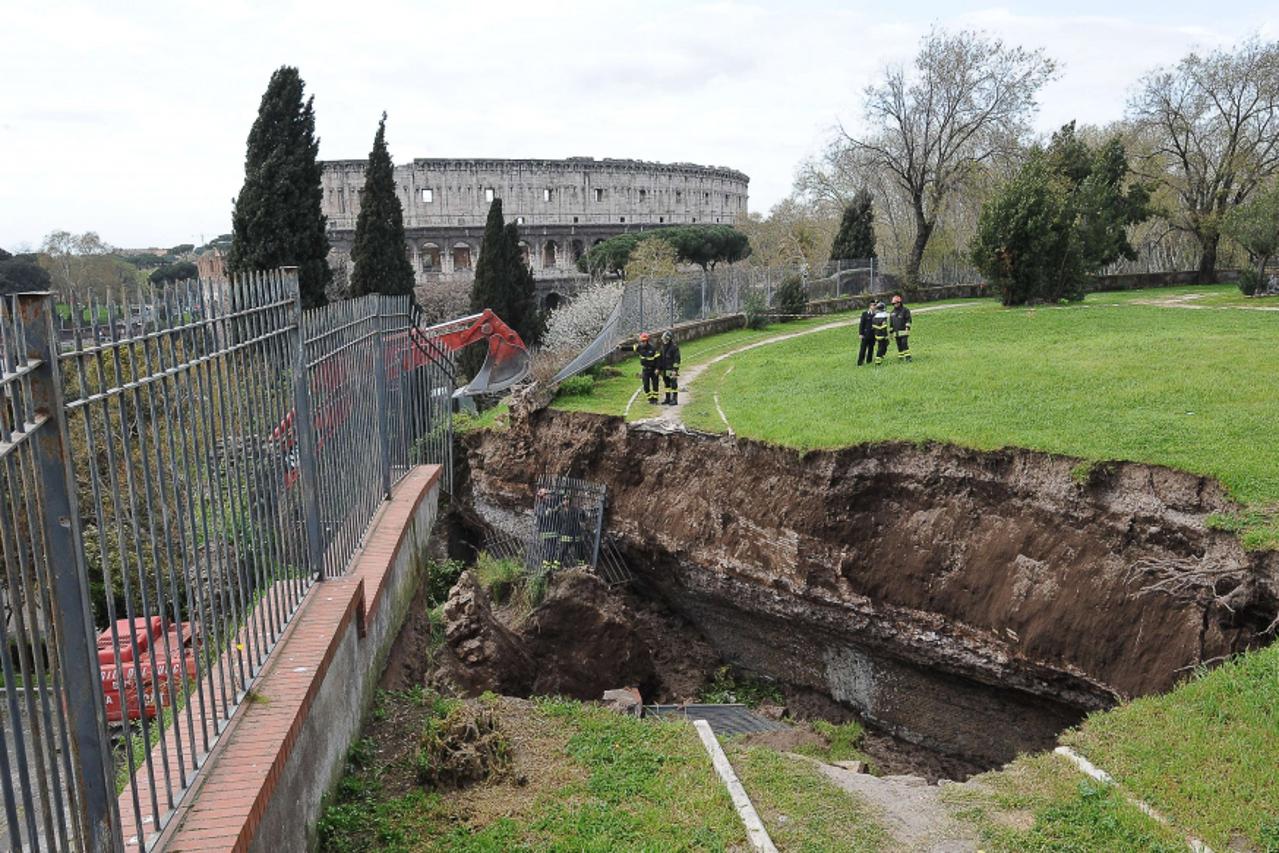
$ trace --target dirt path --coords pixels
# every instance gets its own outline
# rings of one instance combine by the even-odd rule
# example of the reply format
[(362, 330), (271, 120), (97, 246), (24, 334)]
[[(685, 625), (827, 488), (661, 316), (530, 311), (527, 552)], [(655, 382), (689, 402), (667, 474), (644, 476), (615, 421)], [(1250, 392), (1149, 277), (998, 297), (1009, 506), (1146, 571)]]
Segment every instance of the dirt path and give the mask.
[(955, 820), (947, 806), (941, 800), (941, 789), (916, 776), (890, 776), (878, 777), (863, 773), (857, 773), (824, 763), (814, 762), (822, 772), (838, 786), (870, 804), (880, 817), (885, 829), (892, 837), (894, 850), (934, 853), (969, 853), (978, 849), (976, 834), (971, 829)]
[[(749, 343), (720, 354), (709, 360), (682, 370), (680, 375), (679, 404), (672, 406), (657, 406), (652, 417), (639, 419), (636, 424), (643, 424), (649, 428), (664, 431), (684, 430), (682, 411), (694, 395), (690, 387), (694, 381), (712, 366), (747, 351), (804, 336), (842, 327), (852, 327), (855, 321), (840, 320), (795, 332), (781, 334)], [(964, 304), (948, 304), (912, 309), (912, 315), (950, 309), (972, 307)], [(639, 399), (643, 389), (637, 389), (628, 402), (624, 414), (625, 419)], [(715, 406), (730, 436), (734, 433), (720, 405), (716, 393)]]

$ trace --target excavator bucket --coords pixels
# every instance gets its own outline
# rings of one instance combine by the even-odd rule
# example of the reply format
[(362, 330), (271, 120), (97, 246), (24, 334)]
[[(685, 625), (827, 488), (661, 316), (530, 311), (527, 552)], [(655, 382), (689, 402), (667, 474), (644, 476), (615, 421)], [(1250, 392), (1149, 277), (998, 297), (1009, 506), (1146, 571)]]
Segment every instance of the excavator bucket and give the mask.
[(468, 346), (482, 342), (486, 344), (486, 358), (474, 377), (468, 384), (457, 389), (452, 396), (457, 397), (499, 393), (510, 388), (528, 376), (531, 369), (531, 358), (520, 336), (504, 322), (489, 308), (480, 313), (429, 327), (416, 329), (417, 350), (429, 359), (432, 351), (456, 353)]
[(531, 369), (531, 359), (527, 350), (516, 334), (514, 343), (494, 333), (489, 339), (485, 361), (470, 382), (454, 392), (454, 397), (499, 393), (512, 387), (528, 376)]

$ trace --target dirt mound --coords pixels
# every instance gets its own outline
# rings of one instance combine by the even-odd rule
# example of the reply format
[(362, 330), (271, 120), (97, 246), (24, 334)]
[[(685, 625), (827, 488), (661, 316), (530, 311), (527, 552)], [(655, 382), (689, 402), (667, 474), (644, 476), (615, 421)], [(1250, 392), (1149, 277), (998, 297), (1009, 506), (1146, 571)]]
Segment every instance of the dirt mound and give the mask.
[(483, 781), (507, 769), (512, 761), (510, 744), (498, 725), (497, 718), (492, 710), (477, 703), (462, 703), (453, 707), (443, 719), (430, 719), (422, 731), (416, 761), (418, 781), (429, 788), (460, 788)]
[(434, 679), (470, 696), (488, 690), (511, 696), (558, 695), (597, 701), (606, 689), (637, 685), (648, 702), (689, 698), (719, 661), (712, 648), (679, 620), (604, 584), (597, 576), (585, 571), (567, 571), (552, 577), (540, 606), (518, 619), (512, 611), (495, 609), (488, 595), (468, 571), (455, 586), (444, 609), (446, 647)]

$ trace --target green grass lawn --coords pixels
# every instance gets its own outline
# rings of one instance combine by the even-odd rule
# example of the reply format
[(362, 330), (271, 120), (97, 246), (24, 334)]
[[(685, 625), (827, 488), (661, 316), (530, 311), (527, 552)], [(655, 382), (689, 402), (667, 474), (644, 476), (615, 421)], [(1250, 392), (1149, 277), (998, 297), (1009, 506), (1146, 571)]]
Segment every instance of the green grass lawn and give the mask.
[(1109, 773), (1128, 790), (1183, 827), (1189, 828), (1216, 850), (1225, 850), (1236, 835), (1249, 840), (1260, 850), (1279, 853), (1279, 644), (1233, 659), (1166, 695), (1138, 699), (1110, 712), (1095, 715), (1062, 739)]
[[(685, 723), (633, 719), (595, 705), (552, 698), (528, 703), (491, 697), (479, 701), (494, 710), (514, 758), (511, 772), (459, 791), (424, 790), (415, 780), (413, 768), (420, 760), (412, 743), (459, 704), (419, 689), (381, 696), (372, 721), (350, 756), (347, 773), (319, 822), (321, 850), (345, 853), (360, 851), (612, 851), (616, 850), (705, 851), (746, 850), (746, 832), (693, 727)], [(784, 850), (879, 850), (885, 835), (865, 806), (827, 781), (815, 769), (762, 747), (731, 747), (734, 764), (767, 826)]]
[(1279, 644), (1246, 654), (1192, 680), (1167, 694), (1135, 700), (1111, 711), (1094, 714), (1061, 739), (1112, 776), (1125, 792), (1142, 800), (1172, 822), (1169, 828), (1140, 813), (1113, 787), (1091, 781), (1063, 758), (1049, 753), (1022, 757), (1005, 769), (977, 777), (972, 784), (947, 789), (947, 799), (962, 817), (974, 823), (993, 850), (1185, 850), (1184, 834), (1192, 834), (1216, 850), (1235, 849), (1279, 853)]
[[(604, 414), (622, 415), (630, 398), (640, 386), (638, 357), (632, 356), (604, 370), (612, 374), (597, 380), (588, 394), (557, 397), (553, 404), (555, 408), (570, 411), (582, 411)], [(850, 322), (852, 316), (846, 312), (785, 323), (774, 324), (763, 330), (740, 329), (691, 341), (680, 344), (682, 369), (708, 361), (720, 354), (749, 343), (834, 322)], [(652, 414), (648, 407), (634, 406), (630, 414), (632, 420)]]
[[(693, 385), (693, 401), (684, 411), (687, 425), (716, 432), (724, 429), (713, 402), (715, 393), (737, 435), (804, 449), (830, 448), (877, 441), (940, 441), (983, 449), (1016, 446), (1096, 460), (1118, 459), (1154, 463), (1219, 478), (1238, 501), (1258, 507), (1279, 502), (1279, 465), (1274, 464), (1273, 429), (1279, 421), (1279, 313), (1252, 311), (1202, 311), (1134, 304), (1142, 292), (1127, 292), (1119, 304), (1107, 301), (1116, 294), (1099, 294), (1076, 306), (1007, 310), (990, 301), (919, 315), (911, 338), (914, 361), (857, 369), (851, 329), (825, 331), (745, 352), (710, 367)], [(1244, 530), (1246, 545), (1263, 546), (1279, 543), (1272, 514), (1261, 532)], [(1221, 295), (1225, 288), (1208, 288), (1210, 294)]]

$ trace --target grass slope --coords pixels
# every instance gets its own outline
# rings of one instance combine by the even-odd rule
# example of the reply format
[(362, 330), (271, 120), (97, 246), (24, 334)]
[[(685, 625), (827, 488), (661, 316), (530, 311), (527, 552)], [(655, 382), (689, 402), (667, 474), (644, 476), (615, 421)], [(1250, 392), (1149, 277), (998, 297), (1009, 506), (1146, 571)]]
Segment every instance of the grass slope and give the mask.
[[(712, 403), (715, 392), (736, 434), (803, 449), (828, 448), (887, 440), (942, 441), (984, 449), (1018, 446), (1093, 459), (1120, 459), (1153, 463), (1218, 477), (1238, 500), (1259, 506), (1279, 501), (1279, 471), (1268, 436), (1279, 419), (1279, 359), (1269, 358), (1279, 344), (1279, 313), (1238, 310), (1207, 311), (1137, 304), (1152, 293), (1103, 294), (1076, 307), (1003, 310), (992, 302), (918, 316), (912, 341), (914, 363), (856, 369), (853, 329), (825, 331), (744, 352), (709, 368), (698, 380), (684, 419), (690, 426), (713, 431), (724, 430)], [(1262, 532), (1244, 540), (1255, 547), (1279, 542), (1272, 515)], [(1198, 290), (1218, 296), (1220, 287)]]
[(1146, 802), (1172, 823), (1167, 827), (1140, 813), (1116, 788), (1089, 780), (1063, 758), (1047, 753), (1022, 757), (1008, 767), (947, 789), (946, 798), (961, 817), (973, 822), (992, 849), (1009, 851), (1054, 850), (1185, 850), (1184, 835), (1193, 835), (1217, 850), (1244, 850), (1279, 853), (1279, 644), (1241, 656), (1209, 672), (1203, 672), (1168, 694), (1135, 700), (1111, 711), (1097, 713), (1061, 738), (1114, 778), (1123, 791)]

